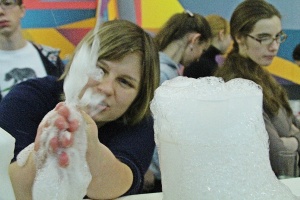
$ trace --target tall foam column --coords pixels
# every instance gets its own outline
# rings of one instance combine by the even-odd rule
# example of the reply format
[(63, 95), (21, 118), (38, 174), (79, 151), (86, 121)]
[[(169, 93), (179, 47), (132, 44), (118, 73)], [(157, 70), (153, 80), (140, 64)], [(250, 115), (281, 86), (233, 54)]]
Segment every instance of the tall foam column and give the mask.
[(268, 146), (268, 135), (265, 129), (262, 113), (262, 92), (260, 87), (252, 81), (241, 79), (235, 79), (226, 83), (221, 79), (214, 77), (195, 79), (184, 77), (178, 77), (166, 82), (156, 90), (154, 98), (150, 106), (154, 117), (155, 140), (158, 147), (159, 158), (162, 177), (163, 200), (178, 200), (187, 199), (191, 200), (206, 199), (236, 200), (241, 199), (259, 199), (268, 200), (297, 199), (285, 185), (278, 181), (270, 166)]
[(1, 128), (0, 129), (0, 200), (15, 200), (15, 196), (12, 187), (8, 169), (11, 161), (13, 157), (15, 145), (15, 138), (11, 136), (11, 135)]

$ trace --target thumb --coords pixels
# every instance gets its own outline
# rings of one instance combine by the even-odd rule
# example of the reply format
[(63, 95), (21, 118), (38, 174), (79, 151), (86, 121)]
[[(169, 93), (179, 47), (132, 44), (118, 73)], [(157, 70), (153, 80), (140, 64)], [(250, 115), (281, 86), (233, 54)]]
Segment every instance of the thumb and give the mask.
[(95, 122), (86, 112), (82, 111), (81, 112), (82, 116), (84, 121), (85, 121), (86, 125), (86, 132), (88, 141), (89, 143), (89, 139), (90, 140), (96, 136), (98, 139), (98, 128)]

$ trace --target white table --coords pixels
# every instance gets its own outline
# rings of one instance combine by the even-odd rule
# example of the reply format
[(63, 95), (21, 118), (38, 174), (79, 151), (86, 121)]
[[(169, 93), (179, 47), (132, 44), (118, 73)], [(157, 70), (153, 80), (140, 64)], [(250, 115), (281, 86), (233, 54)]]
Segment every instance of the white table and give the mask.
[[(116, 199), (117, 200), (162, 200), (162, 193), (149, 193), (151, 194), (146, 194), (134, 195), (123, 197)], [(293, 194), (300, 197), (300, 178), (293, 178), (289, 179), (285, 179), (279, 180), (289, 187)]]

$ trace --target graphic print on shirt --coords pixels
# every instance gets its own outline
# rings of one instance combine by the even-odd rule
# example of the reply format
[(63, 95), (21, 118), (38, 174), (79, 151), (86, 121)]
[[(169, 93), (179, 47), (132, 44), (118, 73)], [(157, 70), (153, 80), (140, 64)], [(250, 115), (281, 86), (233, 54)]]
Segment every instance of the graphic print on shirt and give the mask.
[(7, 81), (14, 80), (13, 85), (11, 87), (15, 85), (16, 84), (31, 78), (35, 78), (37, 77), (35, 71), (33, 69), (26, 67), (28, 68), (15, 68), (10, 71), (9, 72), (5, 74), (5, 81)]
[(10, 91), (13, 86), (23, 81), (33, 78), (37, 78), (36, 72), (31, 68), (26, 67), (24, 68), (14, 68), (6, 73), (5, 72), (4, 78), (4, 82), (2, 83), (4, 87), (1, 87), (1, 99)]

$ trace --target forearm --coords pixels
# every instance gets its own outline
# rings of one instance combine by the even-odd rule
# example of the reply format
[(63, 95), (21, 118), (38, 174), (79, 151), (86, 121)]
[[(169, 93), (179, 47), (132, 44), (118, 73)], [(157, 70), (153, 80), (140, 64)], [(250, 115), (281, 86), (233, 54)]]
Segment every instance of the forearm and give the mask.
[(126, 192), (131, 187), (133, 180), (133, 175), (131, 169), (126, 165), (118, 160), (108, 148), (99, 142), (92, 147), (89, 145), (87, 153), (87, 160), (92, 176), (92, 180), (88, 188), (87, 194), (90, 198), (95, 199), (113, 199), (120, 196)]
[(34, 181), (36, 170), (32, 154), (32, 152), (26, 163), (23, 167), (21, 167), (15, 162), (11, 164), (10, 163), (9, 171), (11, 180), (15, 195), (16, 199), (17, 200), (32, 200), (32, 189)]

